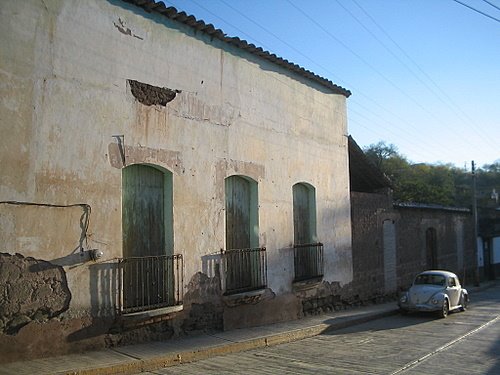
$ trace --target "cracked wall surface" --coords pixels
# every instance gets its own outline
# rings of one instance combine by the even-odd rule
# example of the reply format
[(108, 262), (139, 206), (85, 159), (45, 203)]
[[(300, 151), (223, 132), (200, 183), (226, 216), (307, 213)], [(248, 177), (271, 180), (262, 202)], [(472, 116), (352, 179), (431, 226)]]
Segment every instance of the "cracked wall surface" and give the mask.
[(12, 255), (0, 252), (0, 333), (15, 334), (24, 326), (32, 321), (45, 322), (58, 316), (69, 308), (71, 294), (67, 284), (66, 274), (63, 268), (45, 261), (23, 256), (19, 254)]

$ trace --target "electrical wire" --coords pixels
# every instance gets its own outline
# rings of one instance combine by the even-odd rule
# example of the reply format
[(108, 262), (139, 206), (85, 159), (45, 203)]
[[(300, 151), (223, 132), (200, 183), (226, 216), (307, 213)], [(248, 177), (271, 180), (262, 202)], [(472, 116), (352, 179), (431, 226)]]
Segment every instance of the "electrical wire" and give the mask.
[(84, 212), (81, 218), (81, 225), (82, 233), (80, 239), (80, 250), (83, 251), (83, 240), (88, 248), (88, 230), (90, 223), (91, 205), (84, 203), (79, 203), (63, 205), (64, 204), (39, 203), (34, 202), (18, 201), (0, 201), (0, 204), (14, 205), (23, 206), (37, 206), (42, 207), (61, 208), (82, 207)]
[[(236, 30), (241, 33), (245, 35), (249, 35), (248, 34), (243, 32), (242, 30), (226, 21), (222, 18), (212, 12), (211, 12), (206, 8), (195, 2), (193, 3), (195, 3), (201, 8), (211, 14), (218, 19), (222, 20), (225, 23), (231, 26)], [(432, 141), (432, 137), (427, 137), (426, 142), (420, 145), (420, 147), (424, 147), (430, 150), (431, 150), (435, 149), (429, 145), (429, 141)], [(437, 144), (435, 148), (442, 150), (446, 148), (446, 143), (440, 143), (442, 144)], [(412, 127), (417, 135), (422, 135), (420, 129), (416, 128), (417, 127)], [(453, 131), (448, 134), (450, 134), (454, 136), (458, 136), (458, 132), (457, 131)], [(284, 41), (280, 39), (276, 35), (271, 33), (273, 36), (282, 42), (284, 42)], [(424, 108), (420, 108), (423, 109), (428, 115), (432, 115), (431, 113)], [(361, 93), (363, 92), (358, 90), (357, 94), (367, 97)], [(467, 145), (468, 146), (465, 147), (470, 148), (470, 143), (463, 143)], [(463, 138), (462, 137), (457, 140), (464, 142)], [(290, 44), (286, 43), (283, 43), (290, 47)], [(265, 46), (265, 44), (261, 43), (259, 43), (260, 45)], [(228, 4), (225, 1), (224, 3), (227, 7)], [(251, 20), (254, 24), (258, 24), (254, 22), (256, 21)], [(250, 36), (250, 39), (255, 40), (255, 39)], [(321, 68), (327, 71), (329, 71), (323, 67)], [(244, 17), (249, 20), (250, 20), (248, 17)], [(232, 7), (230, 7), (234, 10), (236, 9)], [(377, 106), (382, 107), (384, 106), (377, 105)], [(404, 122), (407, 123), (406, 119)], [(266, 47), (269, 51), (270, 49)], [(356, 54), (353, 50), (352, 52)], [(361, 59), (363, 58), (360, 55)], [(374, 98), (370, 98), (368, 99), (372, 99)], [(266, 30), (268, 29), (263, 28)], [(303, 14), (303, 12), (300, 13)], [(314, 60), (313, 63), (315, 63)], [(277, 77), (272, 77), (275, 78)], [(352, 100), (351, 98), (350, 101)]]
[[(357, 1), (353, 0), (352, 1), (370, 20), (395, 46), (439, 92), (439, 94), (423, 80), (405, 63), (384, 43), (366, 27), (346, 8), (337, 0), (337, 2), (342, 7), (368, 32), (394, 57), (405, 67), (409, 70), (412, 75), (420, 82), (444, 104), (461, 120), (465, 122), (467, 119), (467, 125), (481, 138), (488, 144), (496, 150), (497, 147), (491, 139), (485, 136), (478, 130), (474, 120), (458, 106), (454, 102), (450, 97), (415, 61), (389, 34)], [(442, 97), (447, 98), (446, 102)]]
[(484, 16), (496, 21), (500, 23), (500, 19), (494, 17), (488, 14), (473, 7), (458, 0), (451, 0), (476, 12)]
[[(306, 12), (302, 9), (298, 7), (289, 0), (286, 0), (289, 4), (310, 21), (334, 40), (340, 44), (376, 73), (418, 107), (425, 113), (430, 117), (440, 123), (442, 122), (435, 114), (431, 112), (427, 109), (419, 102), (397, 85), (391, 80), (382, 73), (375, 68), (367, 61), (338, 38), (336, 37)], [(468, 147), (470, 145), (456, 132), (450, 133), (455, 137), (456, 141), (463, 144), (464, 147)], [(412, 127), (418, 134), (419, 129), (412, 126)]]
[(493, 3), (487, 0), (482, 0), (491, 6), (497, 9), (498, 10), (500, 10), (500, 7)]
[[(285, 41), (276, 35), (235, 8), (231, 6), (224, 1), (220, 0), (220, 1), (235, 12), (278, 40), (285, 45), (317, 66), (333, 75), (334, 75), (331, 71), (310, 58), (290, 44)], [(416, 126), (411, 124), (406, 120), (394, 114), (393, 112), (382, 106), (372, 98), (365, 95), (360, 91), (359, 94), (375, 104), (380, 108), (393, 116), (398, 118), (398, 120), (405, 124), (416, 132), (415, 138), (419, 138), (423, 135)], [(234, 25), (212, 12), (208, 9), (195, 1), (191, 1), (205, 11), (241, 33), (248, 36), (249, 35)], [(252, 37), (249, 38), (261, 45), (265, 45), (264, 44)], [(435, 148), (430, 148), (429, 154), (435, 154)], [(446, 147), (440, 144), (440, 149), (446, 149)], [(401, 130), (407, 135), (408, 129)], [(428, 143), (428, 139), (421, 139)], [(338, 81), (344, 82), (340, 77)], [(350, 101), (354, 101), (351, 98)], [(351, 85), (352, 88), (355, 88)], [(399, 127), (393, 124), (392, 125)], [(451, 150), (449, 150), (452, 154)]]

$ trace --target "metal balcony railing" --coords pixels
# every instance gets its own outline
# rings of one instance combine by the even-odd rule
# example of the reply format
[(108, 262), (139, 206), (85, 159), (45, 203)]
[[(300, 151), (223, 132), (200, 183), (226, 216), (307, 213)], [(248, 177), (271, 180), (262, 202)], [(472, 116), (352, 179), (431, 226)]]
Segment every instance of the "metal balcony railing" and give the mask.
[(225, 294), (227, 295), (267, 288), (267, 268), (266, 247), (261, 248), (234, 249), (228, 250), (221, 250), (221, 257), (224, 265), (225, 285)]
[(301, 281), (323, 277), (323, 243), (311, 243), (309, 244), (300, 244), (294, 245), (294, 268), (295, 274), (294, 281)]
[(121, 298), (119, 298), (120, 306), (120, 312), (124, 314), (129, 313), (147, 311), (170, 306), (182, 305), (183, 301), (183, 260), (182, 255), (174, 255), (170, 256), (151, 256), (122, 258), (118, 259), (120, 270), (119, 290)]

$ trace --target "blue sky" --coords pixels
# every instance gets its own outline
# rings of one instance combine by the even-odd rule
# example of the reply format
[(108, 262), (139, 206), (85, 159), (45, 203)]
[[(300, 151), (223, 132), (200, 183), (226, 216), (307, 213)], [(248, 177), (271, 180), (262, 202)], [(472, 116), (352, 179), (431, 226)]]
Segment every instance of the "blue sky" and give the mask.
[(349, 132), (361, 147), (382, 141), (395, 145), (400, 153), (415, 163), (449, 163), (470, 169), (471, 159), (479, 166), (500, 160), (500, 0), (459, 0), (464, 3), (497, 19), (492, 19), (451, 0), (163, 0), (167, 6), (173, 6), (221, 29), (229, 36), (237, 36), (333, 81), (351, 91), (352, 95), (348, 100), (348, 120)]

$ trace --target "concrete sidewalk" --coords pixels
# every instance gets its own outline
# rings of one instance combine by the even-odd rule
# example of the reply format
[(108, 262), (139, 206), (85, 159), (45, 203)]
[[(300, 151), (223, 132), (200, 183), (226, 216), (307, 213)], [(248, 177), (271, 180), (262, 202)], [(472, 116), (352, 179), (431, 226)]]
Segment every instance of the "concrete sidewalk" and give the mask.
[[(396, 301), (382, 304), (365, 306), (308, 317), (298, 320), (256, 327), (240, 329), (217, 333), (183, 337), (179, 339), (126, 346), (98, 351), (27, 361), (9, 363), (0, 366), (0, 375), (36, 375), (87, 374), (133, 374), (195, 361), (215, 356), (290, 342), (318, 335), (324, 332), (332, 331), (384, 317), (398, 313)], [(500, 280), (485, 283), (478, 287), (467, 287), (470, 294), (495, 286), (500, 286)]]
[(285, 343), (317, 335), (327, 331), (335, 330), (397, 313), (396, 301), (383, 304), (366, 306), (309, 317), (303, 319), (257, 327), (247, 328), (217, 333), (183, 337), (179, 339), (126, 346), (98, 351), (81, 353), (35, 360), (9, 363), (0, 366), (0, 374), (30, 375), (35, 374), (118, 374), (137, 373), (194, 361), (220, 355)]

